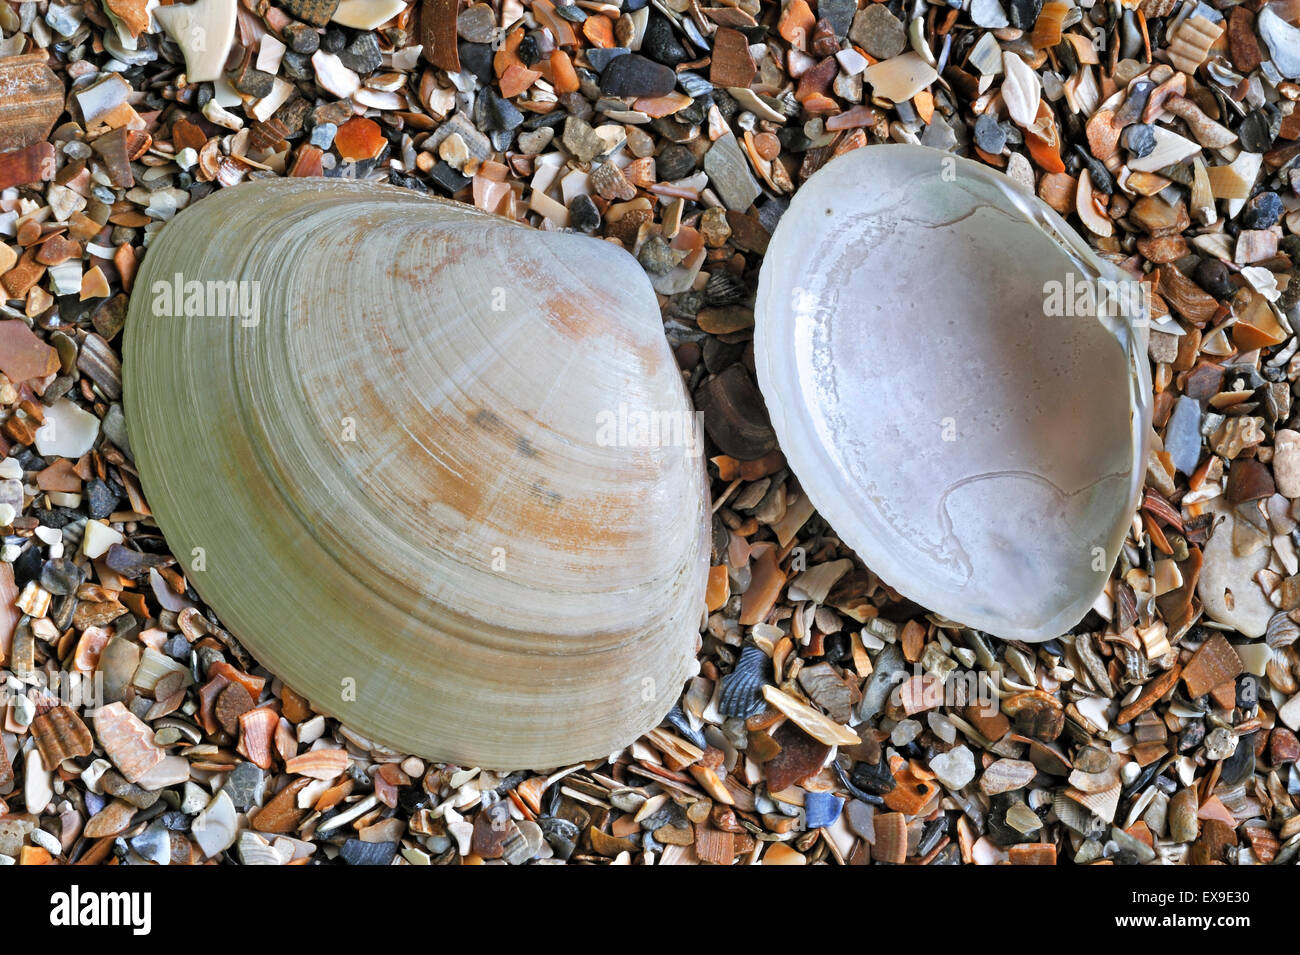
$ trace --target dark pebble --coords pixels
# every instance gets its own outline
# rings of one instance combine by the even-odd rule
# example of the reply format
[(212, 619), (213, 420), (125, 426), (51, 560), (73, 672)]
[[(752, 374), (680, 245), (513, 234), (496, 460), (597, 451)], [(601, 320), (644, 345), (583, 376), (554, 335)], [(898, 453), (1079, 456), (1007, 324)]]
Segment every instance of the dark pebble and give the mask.
[(777, 135), (781, 143), (783, 152), (798, 153), (806, 152), (812, 142), (805, 134), (800, 126), (793, 126), (787, 125), (778, 130)]
[(86, 579), (86, 572), (72, 561), (64, 558), (48, 560), (40, 572), (40, 586), (53, 594), (61, 596), (75, 593), (77, 589)]
[(347, 38), (345, 33), (340, 29), (328, 29), (325, 33), (320, 43), (320, 48), (327, 52), (336, 54), (342, 51), (347, 44)]
[(29, 582), (40, 579), (43, 571), (43, 562), (39, 546), (33, 545), (22, 551), (12, 565), (16, 586), (21, 589)]
[(86, 484), (87, 504), (89, 516), (94, 519), (102, 519), (108, 517), (116, 510), (121, 499), (121, 495), (117, 493), (105, 482), (99, 479), (93, 479)]
[(398, 849), (398, 842), (365, 842), (356, 838), (349, 838), (344, 844), (340, 852), (340, 856), (348, 865), (361, 865), (384, 866), (389, 865), (396, 856)]
[(1149, 155), (1155, 148), (1154, 128), (1148, 124), (1133, 124), (1125, 129), (1122, 135), (1122, 144), (1134, 157), (1139, 158)]
[(654, 275), (663, 275), (670, 271), (677, 263), (678, 259), (667, 240), (661, 235), (656, 234), (649, 237), (643, 244), (637, 255), (639, 262), (646, 271)]
[(62, 528), (79, 519), (80, 515), (76, 512), (62, 507), (51, 510), (39, 507), (32, 507), (29, 513), (45, 526), (53, 528)]
[(653, 97), (664, 96), (673, 90), (676, 84), (676, 76), (672, 69), (635, 53), (629, 53), (612, 60), (601, 74), (600, 90), (607, 95), (622, 97)]
[(428, 187), (422, 180), (415, 176), (411, 175), (406, 175), (395, 170), (389, 170), (389, 180), (393, 185), (419, 192), (428, 193)]
[(776, 435), (772, 428), (766, 407), (757, 386), (748, 371), (741, 365), (732, 365), (719, 374), (702, 382), (695, 392), (696, 407), (702, 413), (706, 434), (725, 453), (743, 461), (756, 460), (777, 448)]
[(580, 831), (577, 825), (565, 819), (554, 816), (541, 816), (537, 821), (546, 840), (551, 846), (557, 857), (566, 860), (572, 855), (575, 850)]
[(1024, 30), (1031, 29), (1034, 25), (1042, 8), (1043, 0), (1010, 0), (1005, 5), (1007, 9), (1010, 25), (1015, 28)]
[(1239, 224), (1246, 229), (1268, 229), (1278, 222), (1283, 210), (1282, 202), (1279, 196), (1273, 192), (1261, 192), (1250, 199), (1245, 205), (1239, 217)]
[(627, 13), (634, 12), (648, 5), (649, 0), (625, 0), (622, 6), (622, 10)]
[(991, 840), (998, 845), (1004, 847), (1038, 840), (1041, 830), (1037, 830), (1030, 833), (1022, 833), (1006, 822), (1007, 811), (1021, 801), (1017, 794), (1007, 793), (993, 797), (993, 804), (987, 817), (988, 833)]
[(587, 50), (587, 59), (593, 70), (600, 74), (616, 58), (629, 54), (630, 50), (624, 47), (615, 47), (611, 48), (592, 48)]
[(1217, 259), (1210, 258), (1201, 260), (1195, 271), (1195, 280), (1200, 287), (1210, 294), (1218, 298), (1229, 298), (1236, 292), (1236, 287), (1230, 280), (1230, 272), (1224, 263)]
[(454, 194), (469, 185), (471, 180), (449, 165), (444, 161), (440, 160), (429, 173), (430, 178), (434, 184), (450, 194)]
[(947, 816), (942, 816), (926, 824), (923, 828), (916, 852), (918, 856), (928, 855), (937, 845), (945, 833), (947, 826)]
[[(516, 48), (516, 54), (526, 67), (530, 67), (541, 59), (542, 55), (535, 36), (529, 34), (524, 36)], [(556, 9), (566, 9), (566, 7), (560, 7)]]
[(1178, 737), (1178, 752), (1190, 752), (1203, 742), (1205, 735), (1205, 727), (1203, 722), (1197, 721), (1185, 727)]
[(360, 35), (347, 47), (339, 53), (339, 58), (343, 65), (360, 74), (365, 75), (379, 68), (382, 64), (382, 55), (375, 34), (371, 32), (367, 32)]
[(1256, 732), (1239, 737), (1236, 748), (1232, 754), (1221, 762), (1220, 785), (1235, 786), (1254, 776), (1255, 764), (1255, 744)]
[(852, 23), (857, 7), (856, 0), (819, 0), (816, 7), (818, 16), (827, 20), (830, 24), (837, 39), (843, 40), (847, 35)]
[(575, 23), (581, 23), (585, 22), (587, 18), (587, 14), (574, 3), (566, 4), (563, 3), (554, 5), (558, 15), (565, 19)]
[(524, 122), (524, 115), (513, 103), (503, 97), (491, 86), (487, 86), (480, 93), (475, 102), (474, 116), (476, 124), (481, 131), (495, 132), (514, 130)]
[(641, 52), (653, 60), (671, 67), (691, 59), (690, 55), (677, 38), (668, 19), (653, 8), (650, 12), (641, 47)]
[(578, 194), (568, 205), (570, 217), (569, 223), (571, 227), (580, 231), (589, 233), (598, 228), (601, 222), (601, 217), (599, 211), (590, 196), (583, 194)]
[(1269, 120), (1264, 112), (1257, 110), (1248, 114), (1239, 125), (1236, 131), (1243, 149), (1252, 152), (1266, 153), (1271, 147), (1273, 138), (1271, 134)]
[(895, 785), (893, 777), (886, 760), (883, 756), (879, 763), (873, 764), (859, 762), (854, 765), (851, 776), (851, 782), (857, 788), (871, 795), (882, 796), (892, 791)]
[(1095, 190), (1106, 195), (1111, 195), (1114, 191), (1115, 186), (1113, 178), (1104, 165), (1089, 154), (1081, 144), (1076, 147), (1081, 162), (1089, 171), (1091, 184)]
[(40, 470), (47, 466), (44, 459), (39, 456), (29, 448), (22, 448), (11, 452), (11, 456), (13, 456), (26, 471)]
[(266, 785), (266, 775), (261, 768), (250, 762), (240, 762), (228, 776), (222, 788), (229, 796), (237, 809), (245, 810), (252, 805), (261, 805)]
[(974, 127), (974, 135), (977, 146), (983, 151), (992, 155), (1000, 155), (1006, 144), (1006, 133), (999, 125), (995, 116), (990, 113), (983, 113), (977, 120)]
[(307, 55), (288, 50), (282, 56), (281, 67), (283, 75), (289, 79), (300, 81), (314, 78), (314, 73)]
[(285, 39), (290, 50), (299, 54), (310, 55), (316, 52), (320, 45), (320, 34), (313, 28), (304, 24), (294, 22), (284, 28), (283, 33)]
[(458, 44), (458, 53), (462, 71), (468, 71), (487, 86), (495, 82), (495, 76), (493, 68), (494, 49), (488, 44), (473, 43), (461, 40)]
[(687, 148), (679, 144), (669, 144), (663, 148), (656, 158), (656, 173), (661, 181), (669, 182), (684, 178), (692, 174), (696, 168), (696, 160), (694, 154)]

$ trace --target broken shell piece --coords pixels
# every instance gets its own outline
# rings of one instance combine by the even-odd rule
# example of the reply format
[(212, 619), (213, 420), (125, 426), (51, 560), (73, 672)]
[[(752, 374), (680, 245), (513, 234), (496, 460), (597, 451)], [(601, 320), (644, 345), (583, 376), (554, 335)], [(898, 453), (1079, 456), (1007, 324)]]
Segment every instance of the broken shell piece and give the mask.
[(1160, 126), (1155, 126), (1153, 132), (1156, 144), (1150, 153), (1142, 157), (1129, 158), (1128, 167), (1135, 172), (1155, 172), (1180, 162), (1201, 152), (1201, 148), (1199, 144)]
[(871, 87), (874, 96), (896, 103), (906, 101), (930, 85), (939, 76), (932, 65), (915, 52), (907, 52), (867, 67), (862, 76)]
[(1265, 546), (1243, 556), (1236, 556), (1233, 545), (1234, 531), (1239, 523), (1244, 524), (1221, 498), (1215, 498), (1205, 506), (1216, 516), (1214, 529), (1204, 549), (1203, 562), (1197, 588), (1206, 615), (1217, 622), (1230, 626), (1249, 638), (1258, 638), (1264, 635), (1275, 610), (1255, 580), (1255, 575), (1269, 564), (1270, 550)]
[(1006, 78), (1002, 88), (1002, 96), (1010, 117), (1014, 122), (1023, 127), (1028, 127), (1034, 123), (1037, 115), (1041, 93), (1041, 84), (1035, 71), (1017, 54), (1007, 51), (1002, 54)]
[(244, 290), (221, 314), (192, 315), (184, 288), (162, 309), (156, 294), (133, 297), (124, 350), (124, 395), (132, 448), (150, 505), (174, 553), (205, 555), (187, 579), (261, 662), (325, 712), (380, 743), (431, 758), (499, 769), (552, 766), (607, 755), (660, 722), (692, 670), (708, 570), (708, 499), (698, 431), (645, 271), (623, 250), (586, 236), (535, 231), (458, 204), (358, 181), (279, 179), (221, 191), (182, 212), (154, 238), (136, 281), (149, 290), (182, 274), (187, 287)]
[[(1101, 592), (1121, 546), (1141, 488), (1151, 414), (1145, 337), (1146, 299), (1137, 283), (1100, 259), (1046, 206), (989, 168), (923, 147), (868, 146), (831, 161), (798, 192), (773, 236), (760, 281), (755, 339), (757, 375), (782, 448), (808, 496), (845, 542), (888, 584), (934, 612), (1008, 639), (1052, 639), (1081, 620)], [(944, 262), (944, 281), (934, 281), (933, 262)]]
[(186, 76), (190, 83), (215, 81), (221, 78), (226, 59), (233, 43), (237, 9), (236, 0), (197, 0), (190, 4), (178, 3), (153, 9), (153, 15), (168, 34), (181, 48), (186, 62)]
[(1211, 47), (1224, 32), (1223, 26), (1213, 22), (1198, 13), (1182, 20), (1170, 41), (1166, 52), (1170, 63), (1178, 70), (1191, 76), (1205, 60)]
[(103, 750), (128, 782), (134, 783), (165, 759), (166, 753), (153, 742), (153, 731), (118, 701), (97, 710), (93, 722), (96, 735)]
[(46, 139), (63, 110), (65, 92), (63, 82), (49, 67), (49, 55), (42, 50), (31, 53), (0, 58), (0, 154), (20, 150)]

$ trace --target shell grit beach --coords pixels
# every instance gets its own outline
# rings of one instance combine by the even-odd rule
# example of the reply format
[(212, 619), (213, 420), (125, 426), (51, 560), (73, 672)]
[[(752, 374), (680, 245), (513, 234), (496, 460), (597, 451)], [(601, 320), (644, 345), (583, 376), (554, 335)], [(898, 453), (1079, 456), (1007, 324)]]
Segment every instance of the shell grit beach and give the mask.
[[(1246, 873), (1300, 862), (1300, 361), (1300, 0), (84, 0), (0, 0), (0, 864), (44, 868), (34, 919), (56, 926), (146, 926), (186, 907), (191, 891), (160, 867), (555, 865), (893, 866), (888, 878), (924, 880), (923, 866), (1101, 866), (1145, 873), (1097, 897), (1095, 917), (1241, 918)], [(152, 870), (134, 907), (95, 894)], [(1219, 894), (1160, 877), (1193, 866)], [(995, 891), (973, 872), (961, 891)], [(1058, 890), (1026, 879), (1023, 898)]]

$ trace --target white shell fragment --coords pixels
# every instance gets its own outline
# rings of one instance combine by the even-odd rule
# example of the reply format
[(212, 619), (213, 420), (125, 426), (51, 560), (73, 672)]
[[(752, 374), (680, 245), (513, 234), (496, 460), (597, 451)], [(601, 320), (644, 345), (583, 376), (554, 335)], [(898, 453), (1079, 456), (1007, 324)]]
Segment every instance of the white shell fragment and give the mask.
[[(504, 769), (564, 765), (617, 751), (663, 719), (693, 671), (708, 567), (708, 499), (700, 436), (646, 273), (628, 253), (608, 243), (572, 234), (543, 232), (403, 189), (340, 179), (276, 179), (223, 190), (182, 212), (156, 237), (142, 266), (125, 333), (124, 394), (128, 429), (146, 496), (174, 554), (187, 555), (186, 578), (263, 665), (325, 712), (377, 743), (438, 760)], [(223, 308), (214, 306), (192, 289), (230, 289)]]
[(197, 0), (193, 3), (177, 3), (153, 9), (153, 16), (172, 39), (181, 47), (186, 63), (186, 76), (190, 83), (214, 81), (221, 78), (224, 65), (233, 43), (237, 11), (237, 0)]
[(759, 382), (783, 451), (813, 503), (846, 543), (888, 584), (935, 613), (1005, 638), (1040, 641), (1057, 637), (1081, 619), (1104, 588), (1140, 493), (1150, 415), (1145, 333), (1146, 305), (1137, 282), (1097, 258), (1057, 215), (995, 170), (922, 147), (893, 145), (860, 148), (824, 166), (796, 195), (773, 236), (759, 284), (755, 346)]
[(100, 422), (94, 415), (67, 399), (59, 399), (44, 410), (44, 423), (35, 431), (35, 445), (40, 455), (77, 458), (90, 450), (99, 434)]

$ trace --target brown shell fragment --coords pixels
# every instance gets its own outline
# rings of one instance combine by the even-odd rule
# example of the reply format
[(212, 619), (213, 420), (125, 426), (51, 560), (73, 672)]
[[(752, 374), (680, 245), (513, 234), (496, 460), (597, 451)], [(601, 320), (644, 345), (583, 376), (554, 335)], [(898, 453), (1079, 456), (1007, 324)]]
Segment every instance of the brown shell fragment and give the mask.
[(1172, 669), (1165, 671), (1147, 683), (1137, 699), (1120, 711), (1116, 719), (1117, 724), (1127, 723), (1150, 708), (1166, 693), (1175, 686), (1182, 672), (1182, 666), (1176, 666)]
[(768, 703), (784, 714), (809, 735), (827, 745), (857, 745), (860, 741), (858, 735), (846, 726), (836, 723), (823, 714), (792, 696), (771, 685), (765, 685), (762, 691)]
[(109, 759), (114, 763), (127, 781), (134, 783), (162, 761), (167, 754), (153, 742), (153, 733), (146, 724), (125, 708), (121, 702), (115, 702), (98, 710), (93, 718), (95, 734)]
[(47, 139), (55, 123), (63, 112), (65, 91), (63, 83), (48, 65), (48, 55), (42, 51), (0, 58), (0, 153), (24, 149)]
[(821, 769), (830, 753), (830, 747), (812, 738), (800, 730), (791, 722), (786, 722), (773, 733), (772, 738), (780, 747), (779, 751), (765, 766), (767, 788), (772, 792), (780, 792), (798, 784)]
[(56, 350), (43, 342), (22, 321), (14, 320), (0, 321), (0, 371), (12, 382), (16, 384), (35, 378), (42, 378), (54, 373), (59, 367), (59, 358)]
[(240, 729), (240, 718), (255, 706), (255, 702), (245, 688), (240, 683), (232, 683), (223, 689), (217, 697), (214, 710), (216, 719), (224, 731), (232, 736), (236, 735)]
[(729, 865), (734, 861), (735, 851), (735, 833), (728, 831), (724, 831), (708, 826), (701, 825), (696, 827), (694, 844), (697, 857), (703, 862), (720, 865)]
[(459, 72), (460, 66), (456, 28), (458, 0), (422, 0), (419, 13), (419, 34), (424, 59), (435, 66), (450, 72)]
[(1212, 319), (1220, 307), (1214, 297), (1205, 292), (1175, 266), (1171, 265), (1159, 269), (1159, 291), (1167, 304), (1176, 312), (1194, 325), (1202, 326)]
[(872, 857), (875, 861), (901, 865), (907, 859), (907, 827), (905, 815), (895, 812), (874, 815), (874, 828), (875, 840), (872, 846)]
[(120, 799), (114, 799), (87, 822), (83, 834), (88, 838), (98, 838), (114, 836), (126, 829), (137, 812), (136, 807)]
[(298, 774), (325, 781), (332, 780), (346, 769), (349, 759), (346, 751), (341, 749), (319, 749), (288, 759), (285, 764), (285, 771), (291, 774)]
[(1263, 59), (1254, 26), (1255, 14), (1243, 5), (1234, 5), (1228, 15), (1227, 28), (1227, 38), (1229, 55), (1234, 67), (1244, 75), (1251, 73), (1259, 66)]
[(93, 741), (89, 729), (70, 707), (61, 705), (37, 716), (31, 724), (31, 730), (45, 768), (50, 771), (55, 771), (65, 759), (90, 755), (93, 749)]
[(284, 834), (294, 831), (308, 812), (298, 808), (297, 801), (298, 793), (308, 785), (310, 780), (306, 778), (300, 778), (289, 783), (264, 805), (250, 821), (256, 830), (269, 833)]
[(274, 711), (266, 707), (260, 707), (246, 712), (238, 717), (240, 741), (237, 750), (262, 769), (269, 769), (273, 763), (273, 738), (278, 721), (278, 717)]
[[(1122, 129), (1115, 121), (1115, 113), (1110, 110), (1099, 110), (1088, 121), (1085, 128), (1090, 150), (1095, 158), (1104, 163), (1116, 153)], [(1054, 174), (1060, 176), (1066, 174)]]
[(1237, 677), (1245, 669), (1241, 658), (1222, 634), (1216, 633), (1198, 648), (1184, 668), (1182, 674), (1189, 697), (1194, 699)]

